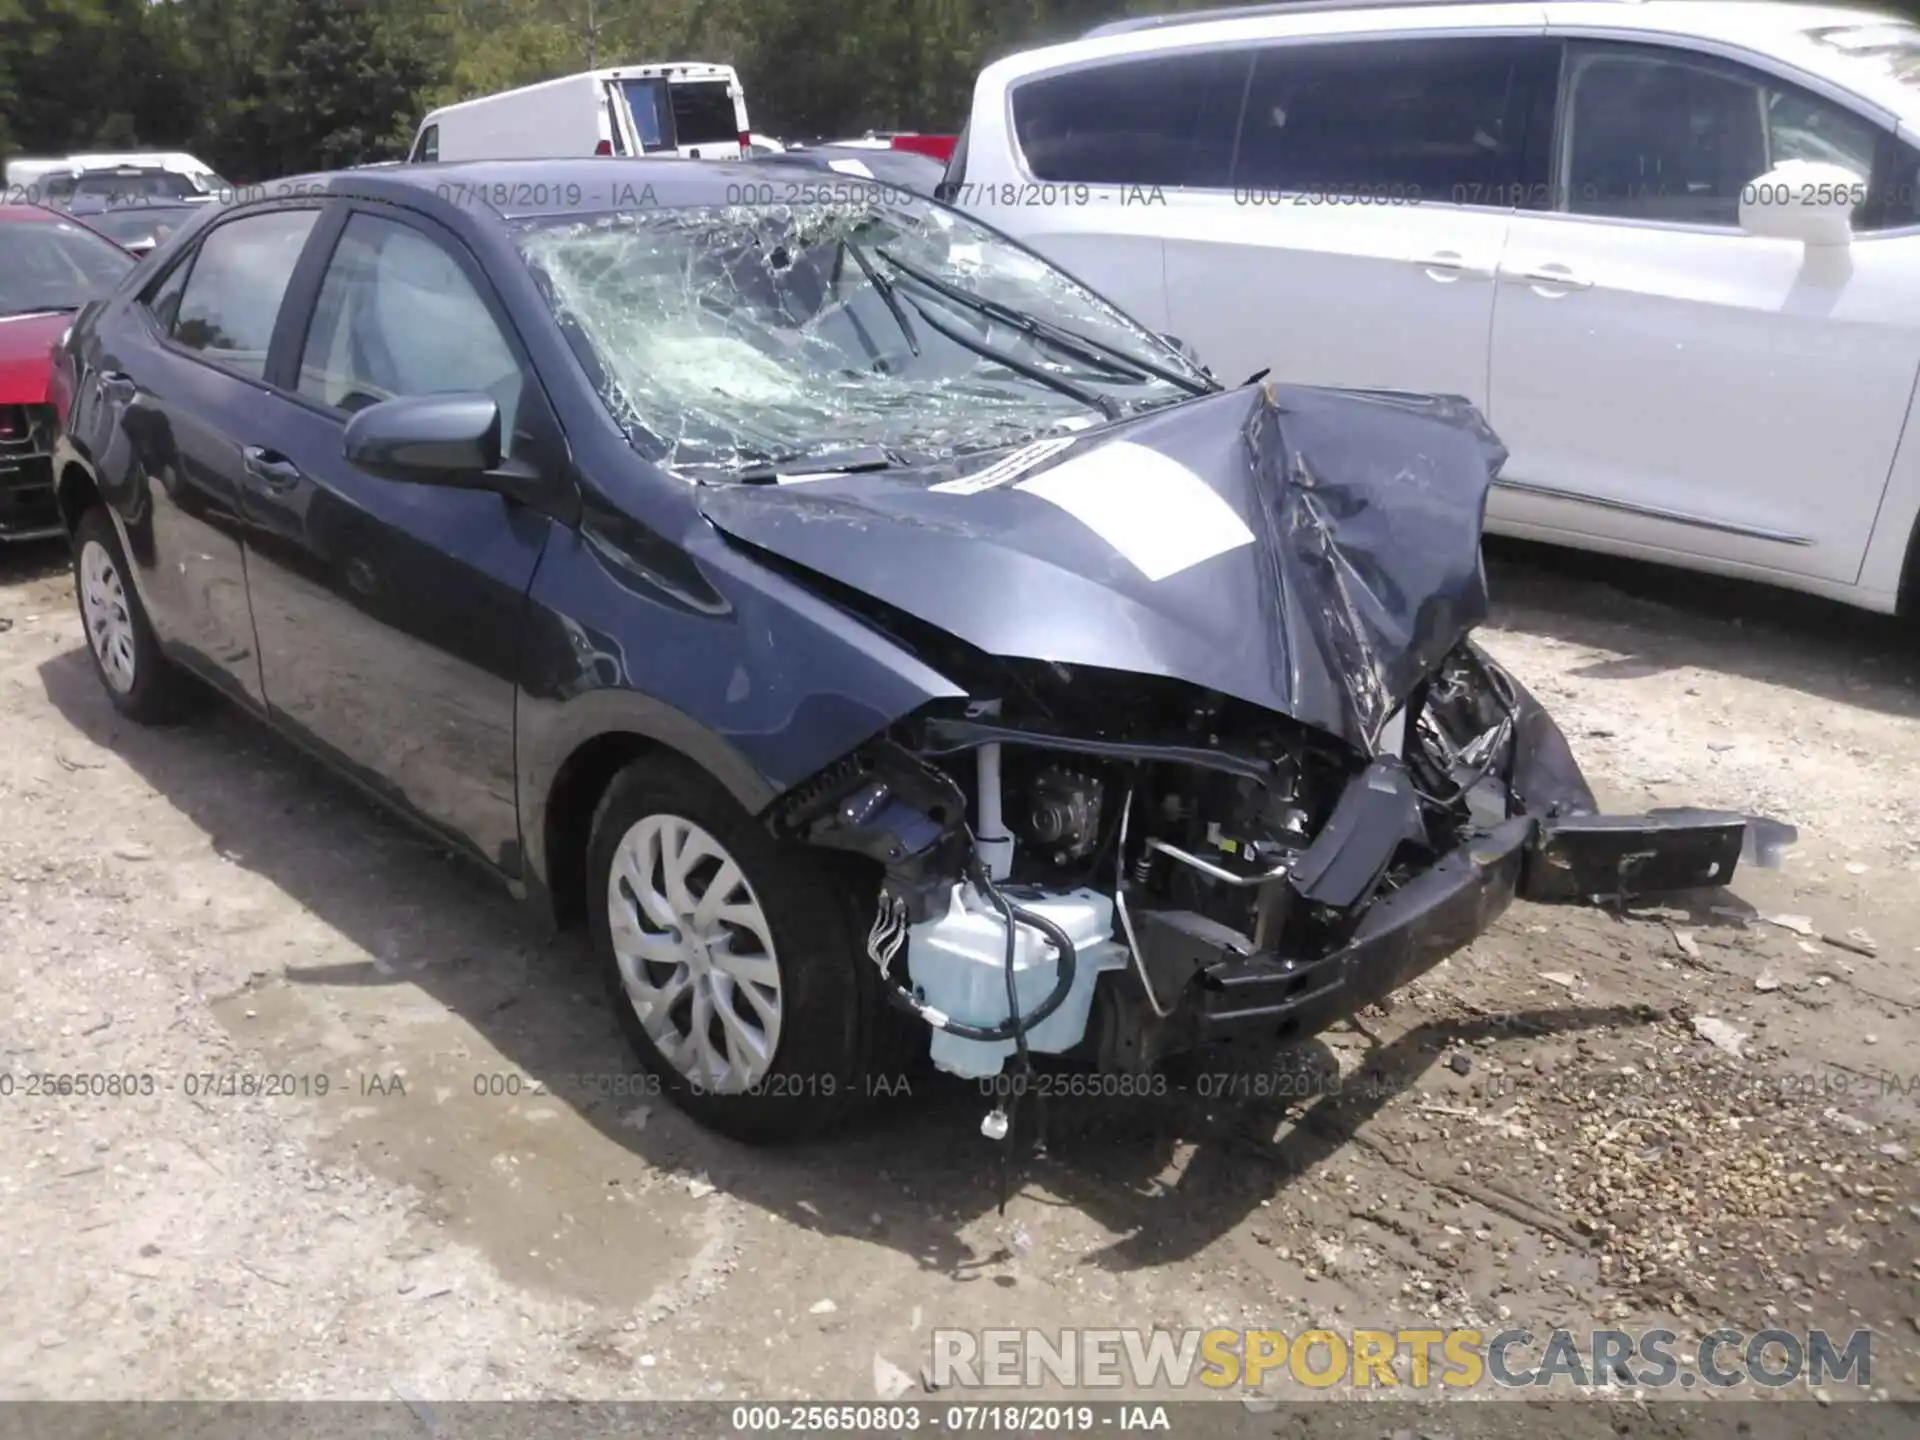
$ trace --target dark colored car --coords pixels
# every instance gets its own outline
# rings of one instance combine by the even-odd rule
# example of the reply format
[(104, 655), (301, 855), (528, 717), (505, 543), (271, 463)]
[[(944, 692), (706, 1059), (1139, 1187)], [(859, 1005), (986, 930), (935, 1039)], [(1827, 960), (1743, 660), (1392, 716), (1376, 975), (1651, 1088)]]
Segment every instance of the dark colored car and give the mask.
[(136, 199), (111, 203), (98, 199), (76, 201), (67, 212), (137, 256), (145, 254), (175, 230), (192, 220), (211, 200), (169, 202)]
[(0, 542), (42, 539), (61, 534), (53, 487), (54, 412), (48, 393), (53, 347), (83, 304), (110, 292), (134, 265), (134, 257), (86, 226), (39, 205), (0, 206)]
[(865, 1093), (897, 1021), (952, 1072), (989, 1077), (1045, 1053), (1130, 1069), (1219, 1037), (1298, 1041), (1425, 969), (1481, 932), (1517, 893), (1566, 901), (1726, 882), (1751, 831), (1737, 814), (1605, 817), (1542, 707), (1467, 638), (1486, 610), (1479, 523), (1499, 444), (1462, 401), (1257, 385), (1225, 391), (1158, 339), (1032, 253), (939, 204), (875, 193), (871, 201), (742, 205), (738, 164), (591, 159), (348, 171), (204, 216), (166, 241), (113, 297), (78, 318), (60, 361), (60, 507), (73, 536), (81, 610), (111, 702), (140, 721), (177, 715), (192, 676), (261, 714), (562, 920), (585, 916), (624, 1032), (679, 1105), (738, 1137), (799, 1134)]

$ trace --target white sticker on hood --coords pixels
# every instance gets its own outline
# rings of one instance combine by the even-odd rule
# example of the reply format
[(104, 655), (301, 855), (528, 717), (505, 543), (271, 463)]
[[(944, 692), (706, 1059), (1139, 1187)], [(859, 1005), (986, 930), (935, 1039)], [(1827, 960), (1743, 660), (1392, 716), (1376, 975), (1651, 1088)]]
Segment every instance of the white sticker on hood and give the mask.
[(837, 158), (829, 161), (829, 168), (835, 172), (856, 175), (869, 179), (874, 178), (869, 167), (862, 161), (850, 159)]
[(1043, 440), (1021, 448), (997, 462), (977, 472), (929, 487), (935, 493), (970, 495), (1010, 482), (1074, 443), (1071, 437)]
[(1153, 581), (1162, 580), (1216, 556), (1252, 544), (1255, 537), (1229, 503), (1193, 471), (1157, 451), (1124, 441), (1102, 446), (1072, 458), (1016, 487), (1069, 512)]

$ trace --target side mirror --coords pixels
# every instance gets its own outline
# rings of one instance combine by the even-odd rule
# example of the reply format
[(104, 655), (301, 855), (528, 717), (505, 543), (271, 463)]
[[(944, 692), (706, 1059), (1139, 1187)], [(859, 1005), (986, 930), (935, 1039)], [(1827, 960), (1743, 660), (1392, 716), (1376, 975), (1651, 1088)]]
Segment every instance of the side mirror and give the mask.
[(1852, 171), (1837, 165), (1811, 161), (1787, 161), (1742, 188), (1739, 216), (1742, 229), (1754, 235), (1801, 241), (1814, 246), (1848, 245), (1852, 236), (1851, 212), (1867, 198), (1867, 183)]
[(485, 393), (465, 392), (396, 398), (374, 404), (354, 414), (344, 430), (343, 456), (356, 467), (386, 478), (462, 488), (496, 489), (487, 477), (501, 466), (501, 417), (497, 403)]

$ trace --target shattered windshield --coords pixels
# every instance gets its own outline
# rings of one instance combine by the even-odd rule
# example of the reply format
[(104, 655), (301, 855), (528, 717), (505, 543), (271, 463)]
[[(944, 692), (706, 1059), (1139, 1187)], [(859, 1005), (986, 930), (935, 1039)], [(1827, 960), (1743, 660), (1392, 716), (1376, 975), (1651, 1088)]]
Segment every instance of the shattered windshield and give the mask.
[(648, 208), (521, 221), (517, 240), (563, 326), (601, 373), (604, 399), (639, 449), (660, 463), (713, 480), (750, 466), (862, 448), (882, 451), (896, 463), (922, 463), (1082, 428), (1217, 388), (1193, 364), (1042, 260), (956, 214), (927, 204)]

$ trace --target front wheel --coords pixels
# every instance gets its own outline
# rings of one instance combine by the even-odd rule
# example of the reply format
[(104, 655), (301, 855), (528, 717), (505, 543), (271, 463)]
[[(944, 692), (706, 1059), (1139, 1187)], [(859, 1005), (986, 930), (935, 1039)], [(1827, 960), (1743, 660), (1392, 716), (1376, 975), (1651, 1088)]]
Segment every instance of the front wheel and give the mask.
[(589, 851), (589, 909), (594, 944), (622, 1032), (673, 1103), (708, 1127), (750, 1144), (805, 1135), (841, 1118), (864, 1094), (876, 1020), (872, 987), (862, 985), (847, 885), (812, 851), (779, 843), (709, 775), (677, 757), (659, 755), (636, 760), (613, 781), (596, 814)]
[(194, 699), (193, 681), (164, 656), (137, 592), (132, 585), (120, 539), (105, 509), (93, 508), (82, 517), (73, 534), (73, 565), (78, 604), (94, 666), (112, 704), (120, 713), (141, 724), (163, 724), (182, 717)]

